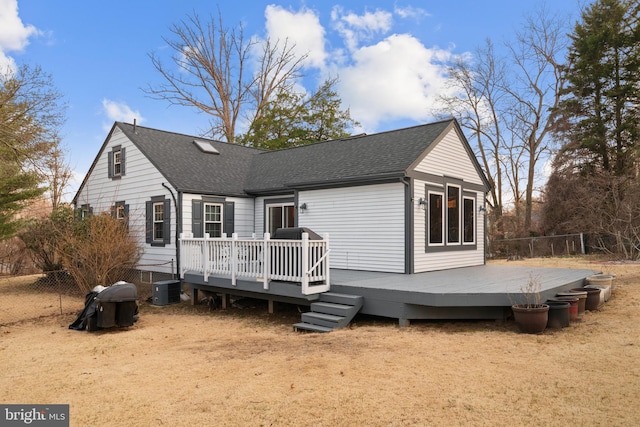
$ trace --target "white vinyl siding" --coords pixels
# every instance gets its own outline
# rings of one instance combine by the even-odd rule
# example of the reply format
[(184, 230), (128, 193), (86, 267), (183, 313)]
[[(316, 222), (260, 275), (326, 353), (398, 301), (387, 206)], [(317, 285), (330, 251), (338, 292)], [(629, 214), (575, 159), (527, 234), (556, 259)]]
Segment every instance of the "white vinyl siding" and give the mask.
[[(414, 215), (414, 269), (416, 273), (485, 264), (484, 262), (484, 212), (479, 212), (478, 207), (484, 205), (484, 194), (480, 192), (475, 192), (464, 189), (465, 198), (469, 198), (468, 193), (475, 193), (475, 223), (476, 249), (465, 248), (462, 243), (459, 250), (425, 251), (426, 243), (426, 236), (427, 216), (425, 211), (418, 203), (419, 199), (426, 197), (425, 190), (425, 185), (437, 187), (436, 183), (414, 180), (414, 201), (413, 205)], [(446, 190), (442, 188), (443, 195)]]
[[(90, 205), (95, 215), (104, 212), (109, 213), (116, 202), (125, 202), (129, 207), (129, 216), (128, 223), (130, 232), (134, 234), (144, 250), (140, 263), (141, 269), (166, 273), (175, 273), (176, 264), (175, 227), (176, 212), (171, 194), (161, 183), (169, 185), (166, 180), (140, 151), (129, 140), (121, 130), (116, 127), (110, 139), (103, 148), (90, 174), (78, 194), (77, 206)], [(162, 196), (167, 199), (171, 200), (170, 207), (171, 231), (170, 235), (171, 243), (164, 246), (151, 246), (146, 243), (145, 233), (146, 202), (155, 196)], [(108, 154), (116, 145), (126, 149), (126, 174), (121, 179), (115, 180), (110, 179), (108, 175)], [(173, 260), (173, 272), (171, 261)]]
[(306, 191), (300, 192), (298, 196), (298, 204), (306, 203), (307, 209), (298, 215), (298, 226), (307, 227), (319, 234), (330, 233), (331, 268), (405, 273), (405, 232), (404, 185), (400, 183), (385, 184)]
[[(254, 199), (250, 198), (242, 198), (217, 196), (228, 202), (234, 202), (234, 232), (241, 238), (251, 238), (255, 232), (254, 225)], [(205, 196), (201, 194), (182, 194), (182, 231), (185, 233), (193, 233), (192, 226), (192, 200), (202, 200)]]
[(454, 129), (451, 129), (444, 138), (435, 145), (415, 169), (415, 171), (442, 176), (454, 176), (469, 183), (485, 185), (477, 171), (473, 162), (463, 144)]

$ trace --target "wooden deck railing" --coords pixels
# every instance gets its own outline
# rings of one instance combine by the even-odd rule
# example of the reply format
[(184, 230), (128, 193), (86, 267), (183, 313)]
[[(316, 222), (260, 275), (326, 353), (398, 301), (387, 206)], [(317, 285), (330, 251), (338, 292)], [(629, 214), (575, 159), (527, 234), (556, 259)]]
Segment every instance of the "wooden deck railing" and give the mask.
[(307, 233), (303, 233), (302, 240), (273, 240), (267, 232), (262, 239), (239, 239), (235, 233), (229, 238), (209, 238), (207, 234), (202, 238), (195, 238), (189, 232), (180, 235), (181, 279), (186, 272), (203, 275), (205, 282), (211, 276), (230, 278), (234, 287), (239, 279), (252, 279), (263, 283), (263, 289), (268, 290), (270, 280), (297, 282), (301, 283), (301, 291), (304, 296), (328, 291), (330, 287), (329, 248), (329, 235), (323, 236), (323, 240), (309, 240)]

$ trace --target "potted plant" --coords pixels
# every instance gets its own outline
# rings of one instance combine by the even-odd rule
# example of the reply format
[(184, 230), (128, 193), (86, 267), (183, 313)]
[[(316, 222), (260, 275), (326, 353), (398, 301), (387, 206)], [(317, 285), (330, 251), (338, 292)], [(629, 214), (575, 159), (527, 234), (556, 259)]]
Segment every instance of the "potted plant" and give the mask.
[(530, 276), (528, 282), (520, 288), (523, 303), (512, 304), (512, 311), (514, 315), (514, 319), (520, 330), (525, 333), (539, 333), (545, 330), (548, 320), (549, 305), (541, 303), (541, 298), (540, 294), (541, 284), (537, 277)]

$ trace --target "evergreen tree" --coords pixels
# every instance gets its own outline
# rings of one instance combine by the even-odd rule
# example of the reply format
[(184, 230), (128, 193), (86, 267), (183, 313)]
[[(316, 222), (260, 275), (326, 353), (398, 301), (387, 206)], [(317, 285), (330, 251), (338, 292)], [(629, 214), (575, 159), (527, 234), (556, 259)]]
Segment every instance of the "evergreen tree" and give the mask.
[(640, 189), (638, 185), (640, 142), (640, 30), (638, 18), (640, 11), (640, 0), (598, 0), (582, 12), (582, 21), (576, 24), (568, 57), (568, 65), (565, 71), (567, 84), (562, 100), (556, 112), (555, 132), (564, 139), (564, 144), (554, 161), (552, 177), (547, 184), (545, 195), (544, 221), (546, 230), (556, 233), (582, 231), (592, 233), (598, 248), (631, 258), (640, 257)]
[(600, 168), (620, 177), (629, 171), (637, 154), (640, 132), (640, 77), (639, 73), (640, 57), (640, 32), (637, 15), (640, 9), (638, 0), (599, 0), (583, 11), (582, 21), (576, 24), (568, 57), (569, 63), (565, 73), (567, 82), (565, 93), (557, 112), (559, 117), (556, 130), (567, 140), (563, 150), (572, 152), (582, 160), (582, 166)]
[(16, 216), (29, 202), (41, 196), (47, 188), (40, 184), (45, 180), (51, 155), (57, 148), (59, 141), (57, 130), (63, 121), (63, 108), (59, 103), (61, 96), (53, 87), (51, 77), (43, 72), (39, 67), (32, 68), (23, 66), (16, 70), (0, 74), (0, 241), (10, 237), (18, 230), (20, 223)]
[(258, 148), (273, 150), (304, 145), (316, 142), (347, 137), (351, 128), (359, 124), (350, 117), (349, 110), (341, 110), (341, 101), (334, 87), (338, 79), (330, 79), (325, 81), (315, 93), (308, 97), (301, 93), (286, 90), (280, 91), (274, 99), (270, 101), (260, 117), (254, 120), (248, 132), (237, 139), (240, 143)]

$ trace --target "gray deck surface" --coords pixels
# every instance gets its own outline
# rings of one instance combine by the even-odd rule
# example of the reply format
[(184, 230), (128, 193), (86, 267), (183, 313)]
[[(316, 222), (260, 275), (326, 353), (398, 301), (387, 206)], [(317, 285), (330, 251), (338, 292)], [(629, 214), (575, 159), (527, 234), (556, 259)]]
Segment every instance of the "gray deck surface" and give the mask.
[[(512, 304), (525, 302), (521, 290), (532, 277), (539, 282), (542, 302), (561, 291), (583, 286), (585, 278), (600, 271), (582, 269), (550, 268), (498, 265), (483, 265), (415, 274), (403, 274), (331, 269), (331, 292), (364, 296), (364, 303), (360, 313), (399, 319), (402, 325), (411, 319), (500, 319), (507, 315)], [(192, 287), (268, 299), (310, 304), (318, 295), (306, 297), (300, 295), (299, 284), (272, 282), (268, 291), (261, 289), (261, 284), (254, 281), (239, 281), (237, 286), (231, 286), (230, 280), (211, 277), (206, 284), (200, 276), (188, 274), (185, 279)]]
[(335, 292), (350, 290), (354, 293), (366, 292), (372, 294), (397, 295), (392, 299), (404, 302), (440, 306), (473, 306), (482, 305), (509, 306), (522, 297), (521, 288), (525, 286), (531, 277), (540, 281), (540, 295), (546, 299), (559, 291), (582, 286), (584, 278), (598, 272), (593, 270), (493, 265), (477, 266), (414, 274), (413, 275), (346, 270), (331, 270), (331, 290)]

